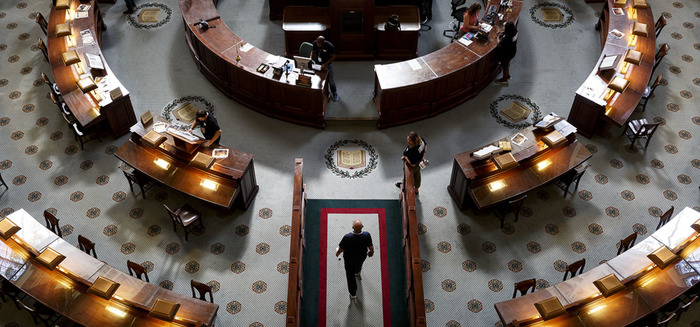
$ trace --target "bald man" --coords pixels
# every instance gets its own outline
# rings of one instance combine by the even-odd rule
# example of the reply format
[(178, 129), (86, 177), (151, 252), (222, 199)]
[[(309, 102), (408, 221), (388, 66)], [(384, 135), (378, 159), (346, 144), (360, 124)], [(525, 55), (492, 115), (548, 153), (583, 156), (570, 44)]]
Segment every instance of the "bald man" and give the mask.
[(346, 234), (342, 239), (336, 252), (337, 257), (344, 252), (344, 263), (350, 298), (356, 299), (357, 285), (356, 277), (361, 279), (360, 274), (363, 263), (367, 256), (372, 257), (374, 253), (374, 249), (370, 233), (361, 231), (364, 226), (359, 219), (353, 222), (353, 232)]

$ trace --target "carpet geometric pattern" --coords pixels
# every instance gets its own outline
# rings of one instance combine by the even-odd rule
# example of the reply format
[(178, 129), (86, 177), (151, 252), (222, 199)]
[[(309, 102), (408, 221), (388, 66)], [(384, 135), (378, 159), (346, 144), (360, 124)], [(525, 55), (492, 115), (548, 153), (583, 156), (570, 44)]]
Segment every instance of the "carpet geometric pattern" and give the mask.
[[(220, 307), (217, 326), (282, 326), (285, 322), (289, 252), (293, 158), (305, 158), (304, 179), (311, 199), (397, 199), (395, 182), (402, 179), (400, 158), (408, 131), (414, 130), (431, 141), (428, 153), (432, 165), (424, 170), (418, 212), (427, 322), (429, 326), (495, 326), (499, 321), (492, 304), (510, 298), (513, 282), (536, 277), (539, 289), (560, 281), (566, 264), (586, 257), (588, 269), (616, 254), (615, 244), (633, 231), (646, 238), (654, 229), (661, 213), (674, 205), (677, 212), (687, 206), (700, 209), (700, 157), (698, 153), (700, 74), (696, 59), (700, 58), (700, 3), (695, 0), (666, 1), (648, 0), (656, 17), (663, 15), (669, 20), (657, 43), (667, 42), (672, 48), (656, 70), (665, 77), (644, 112), (634, 112), (630, 118), (662, 123), (647, 149), (631, 149), (620, 128), (611, 128), (609, 136), (579, 139), (594, 155), (576, 193), (563, 198), (559, 189), (548, 185), (529, 194), (517, 224), (508, 219), (502, 232), (494, 215), (459, 211), (446, 192), (454, 155), (513, 133), (490, 116), (489, 104), (503, 95), (518, 94), (535, 102), (543, 112), (567, 116), (576, 90), (590, 73), (599, 57), (600, 38), (594, 27), (601, 5), (567, 0), (564, 22), (576, 15), (567, 28), (546, 28), (529, 18), (526, 9), (546, 2), (526, 1), (519, 25), (518, 53), (512, 62), (510, 86), (491, 85), (467, 102), (433, 118), (403, 126), (378, 131), (372, 124), (329, 123), (323, 131), (282, 122), (255, 112), (226, 97), (200, 74), (185, 44), (177, 0), (160, 0), (173, 14), (162, 8), (158, 22), (138, 29), (128, 23), (136, 17), (122, 15), (124, 2), (100, 5), (108, 29), (103, 33), (102, 46), (105, 61), (129, 91), (137, 118), (147, 110), (158, 112), (174, 99), (193, 94), (202, 96), (215, 107), (226, 145), (254, 155), (260, 191), (248, 210), (224, 216), (173, 190), (157, 186), (147, 192), (147, 198), (132, 194), (113, 154), (129, 137), (89, 142), (82, 151), (48, 95), (40, 73), (51, 73), (36, 44), (37, 37), (46, 38), (34, 20), (38, 12), (48, 17), (51, 0), (0, 0), (0, 170), (10, 189), (0, 195), (0, 214), (6, 215), (22, 207), (37, 219), (47, 209), (57, 214), (67, 242), (76, 245), (80, 234), (97, 243), (98, 258), (126, 272), (126, 259), (145, 265), (152, 283), (188, 296), (190, 278), (214, 286), (214, 300)], [(285, 52), (280, 22), (267, 20), (267, 1), (219, 1), (218, 9), (227, 26), (255, 46), (275, 55)], [(327, 116), (361, 112), (360, 117), (377, 116), (371, 96), (374, 62), (339, 62), (334, 63), (341, 101), (328, 103)], [(340, 178), (327, 172), (323, 154), (334, 141), (360, 138), (372, 146), (384, 164), (361, 178)], [(161, 204), (175, 207), (188, 203), (203, 213), (206, 230), (193, 234), (187, 243), (181, 230), (175, 231)], [(0, 326), (33, 326), (29, 314), (7, 304), (0, 306)], [(439, 28), (420, 32), (419, 54), (425, 54), (450, 44)], [(449, 1), (434, 1), (432, 26), (449, 26)], [(674, 326), (700, 325), (700, 310), (692, 309)]]

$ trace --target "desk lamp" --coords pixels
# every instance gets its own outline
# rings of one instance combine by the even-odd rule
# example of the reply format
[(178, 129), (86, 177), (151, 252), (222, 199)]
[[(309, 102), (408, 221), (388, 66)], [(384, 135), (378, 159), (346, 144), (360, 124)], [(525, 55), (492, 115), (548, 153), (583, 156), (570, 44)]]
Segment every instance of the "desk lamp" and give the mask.
[(55, 250), (49, 247), (42, 252), (36, 258), (39, 262), (46, 266), (50, 270), (54, 270), (66, 257)]
[(56, 2), (55, 9), (59, 10), (63, 10), (71, 8), (70, 7), (71, 0), (57, 0)]
[(624, 286), (616, 276), (614, 273), (608, 275), (593, 282), (593, 283), (603, 296), (606, 298), (610, 296), (623, 289), (624, 289)]
[(628, 49), (625, 55), (620, 71), (623, 74), (627, 74), (630, 64), (639, 65), (641, 62), (643, 57), (643, 53), (640, 52), (632, 49)]

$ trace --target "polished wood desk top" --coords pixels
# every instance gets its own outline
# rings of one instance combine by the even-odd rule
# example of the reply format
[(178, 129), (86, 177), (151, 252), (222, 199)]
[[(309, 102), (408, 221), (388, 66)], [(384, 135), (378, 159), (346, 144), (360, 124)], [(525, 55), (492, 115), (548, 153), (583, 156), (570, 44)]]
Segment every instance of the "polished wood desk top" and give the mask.
[[(94, 0), (84, 3), (91, 6), (88, 12), (88, 17), (70, 20), (72, 36), (76, 46), (68, 46), (66, 37), (56, 37), (56, 25), (67, 22), (66, 12), (74, 13), (76, 9), (82, 2), (78, 1), (70, 1), (71, 8), (67, 10), (59, 10), (52, 8), (49, 17), (47, 35), (47, 47), (50, 64), (54, 78), (62, 97), (77, 120), (82, 126), (89, 127), (103, 120), (105, 115), (99, 115), (99, 109), (108, 106), (113, 102), (109, 94), (112, 89), (119, 87), (124, 97), (128, 96), (129, 92), (119, 81), (109, 67), (101, 51), (99, 43), (101, 38), (102, 23), (99, 10)], [(67, 66), (63, 62), (61, 54), (70, 50), (76, 50), (86, 73), (91, 73), (86, 54), (100, 55), (105, 69), (101, 72), (94, 71), (94, 79), (103, 78), (99, 84), (102, 101), (96, 104), (89, 95), (85, 94), (77, 87), (76, 83), (81, 77), (75, 65)], [(81, 31), (90, 30), (94, 39), (94, 44), (82, 44)]]
[[(632, 6), (631, 2), (624, 7), (624, 15), (615, 15), (611, 11), (613, 0), (607, 0), (601, 19), (601, 36), (603, 44), (601, 55), (592, 72), (576, 92), (576, 94), (594, 103), (605, 107), (606, 111), (603, 118), (610, 123), (619, 126), (623, 126), (638, 104), (651, 76), (656, 48), (656, 39), (654, 31), (654, 22), (651, 7), (644, 9), (637, 9), (637, 19), (628, 19), (628, 9)], [(607, 104), (601, 97), (600, 85), (609, 83), (614, 76), (622, 77), (630, 81), (629, 86), (621, 93), (616, 94)], [(626, 74), (622, 74), (620, 69), (625, 54), (628, 49), (640, 51), (643, 55), (641, 65), (630, 65)], [(632, 29), (635, 22), (647, 24), (648, 37), (637, 36), (636, 45), (628, 46), (628, 39), (632, 33)], [(598, 68), (604, 57), (617, 55), (621, 58), (614, 72), (600, 72)], [(608, 33), (615, 29), (625, 34), (622, 38), (618, 38)]]
[[(36, 221), (32, 222), (28, 219), (33, 219), (23, 208), (6, 217), (21, 227), (24, 234), (17, 233), (9, 239), (0, 241), (0, 275), (34, 299), (73, 321), (84, 326), (170, 326), (171, 323), (147, 316), (148, 312), (158, 298), (182, 304), (176, 316), (176, 321), (186, 326), (200, 326), (203, 322), (211, 326), (218, 311), (218, 305), (173, 292), (142, 281), (116, 269), (82, 251), (59, 238), (47, 234), (48, 229)], [(29, 230), (38, 230), (31, 235), (47, 235), (45, 242), (53, 240), (49, 246), (67, 257), (52, 272), (34, 259), (35, 255), (20, 236), (27, 235)], [(106, 300), (86, 291), (99, 276), (103, 276), (121, 284), (112, 300)], [(105, 309), (109, 307), (116, 308), (124, 314), (120, 317)]]
[[(398, 88), (424, 83), (448, 75), (476, 62), (487, 54), (494, 50), (498, 42), (497, 35), (503, 28), (502, 23), (497, 25), (490, 31), (488, 42), (474, 40), (468, 47), (456, 41), (441, 49), (416, 59), (389, 64), (375, 65), (375, 72), (376, 78), (382, 90)], [(504, 18), (498, 22), (512, 21), (516, 22), (523, 5), (523, 1), (515, 0), (513, 4), (513, 10), (509, 13), (504, 13)], [(420, 65), (420, 69), (411, 68), (411, 63)], [(491, 0), (488, 5), (497, 5), (499, 1)]]
[[(282, 24), (282, 29), (285, 31), (296, 31), (319, 32), (326, 31), (330, 26), (330, 9), (327, 7), (303, 6), (285, 6)], [(313, 42), (313, 40), (309, 40), (308, 42)]]
[[(545, 289), (507, 301), (496, 303), (495, 307), (503, 323), (508, 326), (514, 321), (534, 326), (544, 325), (553, 326), (626, 326), (648, 315), (679, 296), (700, 281), (700, 242), (696, 239), (699, 235), (689, 226), (700, 219), (700, 213), (690, 208), (685, 208), (666, 225), (624, 253), (580, 275)], [(536, 321), (541, 319), (533, 304), (556, 295), (567, 311), (567, 315), (542, 323)], [(675, 252), (681, 259), (664, 269), (659, 269), (646, 256), (663, 245), (656, 238), (668, 240), (670, 245), (677, 244)], [(611, 273), (615, 274), (625, 285), (624, 289), (607, 298), (602, 297), (592, 282)], [(688, 243), (678, 247), (681, 240)]]
[[(280, 66), (287, 60), (293, 60), (265, 52), (261, 48), (253, 47), (247, 51), (242, 50), (249, 44), (229, 29), (219, 15), (214, 4), (211, 0), (179, 0), (180, 7), (186, 27), (208, 48), (217, 56), (225, 60), (232, 65), (260, 78), (266, 79), (271, 82), (284, 84), (294, 87), (302, 87), (295, 84), (299, 73), (291, 73), (287, 79), (284, 75), (278, 79), (273, 77), (273, 69), (269, 69), (265, 74), (255, 71), (261, 63), (272, 64)], [(323, 89), (327, 71), (320, 71), (311, 76), (311, 89)], [(210, 26), (218, 26), (204, 31), (193, 25), (200, 19), (209, 20)], [(238, 54), (241, 58), (240, 62), (235, 61)]]
[[(498, 146), (499, 141), (510, 141), (516, 134), (521, 134), (528, 138), (521, 146), (511, 142), (512, 149), (511, 153), (518, 162), (519, 166), (504, 170), (499, 170), (491, 159), (478, 160), (470, 156), (474, 152), (489, 145), (477, 148), (454, 156), (455, 162), (469, 181), (468, 193), (479, 210), (483, 209), (526, 192), (551, 181), (574, 168), (589, 159), (593, 154), (577, 141), (574, 134), (569, 135), (568, 140), (565, 144), (553, 149), (546, 146), (540, 139), (549, 133), (531, 126), (490, 144)], [(506, 186), (494, 191), (489, 190), (489, 184), (498, 180), (505, 182)], [(548, 162), (548, 165), (542, 168), (537, 165), (543, 162)]]

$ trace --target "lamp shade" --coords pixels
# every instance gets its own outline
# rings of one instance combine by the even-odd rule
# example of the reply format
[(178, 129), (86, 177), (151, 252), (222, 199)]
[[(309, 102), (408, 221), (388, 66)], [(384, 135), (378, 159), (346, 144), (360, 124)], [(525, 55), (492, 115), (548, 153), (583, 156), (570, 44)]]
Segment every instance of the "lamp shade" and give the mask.
[(632, 64), (639, 65), (642, 59), (643, 55), (641, 52), (632, 49), (628, 49), (625, 55), (625, 57), (624, 61)]
[(57, 0), (56, 2), (55, 9), (59, 10), (63, 10), (71, 8), (70, 7), (70, 0)]
[(71, 35), (71, 30), (70, 23), (64, 23), (60, 24), (57, 24), (56, 27), (56, 36), (58, 37), (62, 37), (66, 36)]
[(73, 50), (62, 53), (62, 59), (63, 61), (66, 66), (74, 64), (80, 62), (80, 58), (76, 50)]
[(601, 293), (606, 298), (624, 288), (624, 285), (620, 281), (613, 273), (608, 275), (593, 282), (596, 287)]
[(648, 5), (646, 0), (633, 0), (633, 7), (639, 9), (644, 9), (648, 8)]
[(638, 36), (642, 36), (644, 37), (648, 36), (648, 33), (647, 24), (636, 22), (635, 22), (633, 26), (633, 34)]
[(18, 231), (22, 229), (8, 218), (4, 218), (0, 223), (0, 236), (4, 239), (6, 240), (13, 235)]
[(566, 311), (561, 304), (557, 297), (553, 297), (548, 299), (538, 302), (534, 304), (536, 308), (543, 320), (548, 320), (564, 314), (566, 313)]
[(151, 146), (155, 148), (159, 147), (166, 139), (167, 138), (153, 130), (151, 130), (142, 137), (141, 140), (142, 141)]
[(87, 93), (93, 90), (97, 89), (97, 86), (92, 78), (93, 77), (88, 77), (81, 79), (76, 82), (77, 86), (80, 88), (83, 93)]
[(55, 250), (49, 247), (41, 253), (36, 259), (41, 263), (51, 270), (55, 269), (65, 258), (65, 256), (59, 253)]
[(608, 86), (611, 89), (618, 92), (623, 92), (629, 83), (629, 81), (621, 77), (617, 76), (615, 76)]
[(679, 257), (672, 253), (666, 246), (662, 246), (647, 256), (650, 260), (662, 269), (666, 268), (669, 265), (675, 261)]
[(109, 300), (116, 291), (119, 288), (120, 284), (104, 277), (100, 275), (95, 282), (91, 285), (88, 291), (97, 295), (105, 299)]
[(168, 321), (172, 321), (174, 318), (178, 310), (179, 310), (180, 304), (160, 299), (157, 300), (153, 307), (149, 312), (149, 316)]

